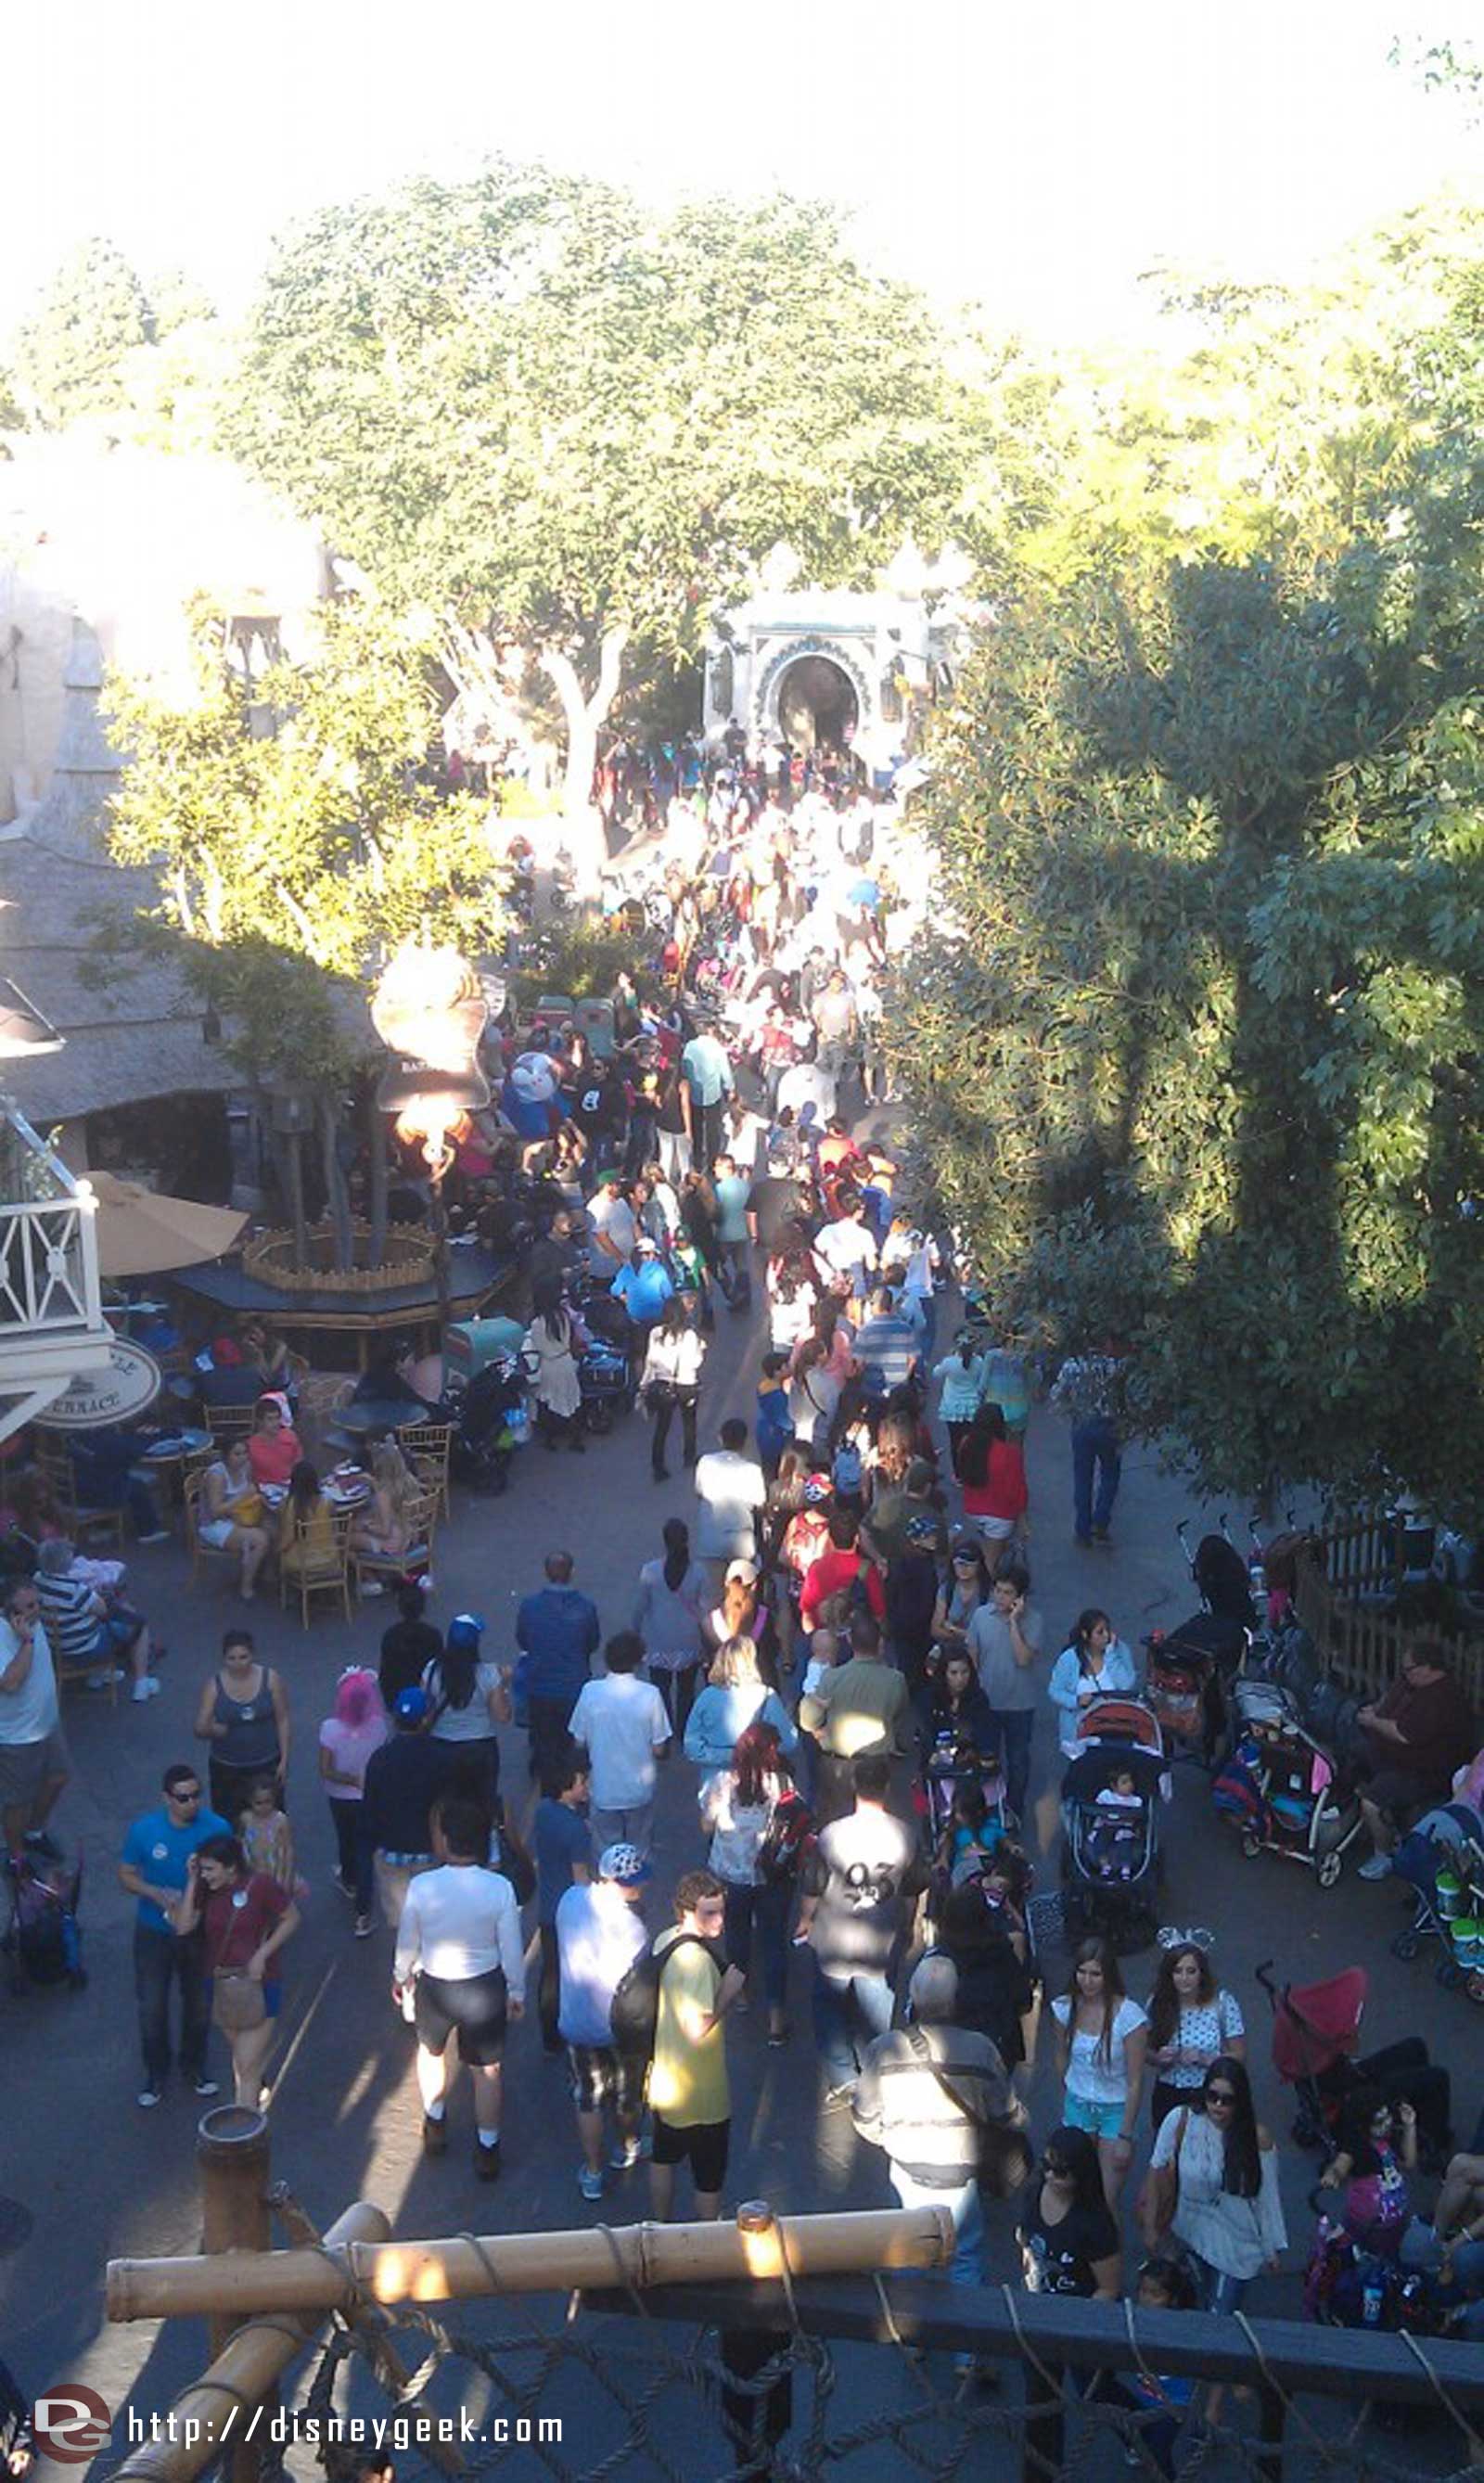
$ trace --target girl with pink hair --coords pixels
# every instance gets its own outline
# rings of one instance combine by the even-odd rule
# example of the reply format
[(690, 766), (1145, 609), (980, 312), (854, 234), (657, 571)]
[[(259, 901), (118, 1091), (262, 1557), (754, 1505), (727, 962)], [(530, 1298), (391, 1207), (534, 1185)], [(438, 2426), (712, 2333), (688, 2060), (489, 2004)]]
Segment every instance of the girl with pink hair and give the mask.
[(337, 1843), (336, 1885), (356, 1906), (355, 1936), (368, 1937), (373, 1930), (372, 1911), (373, 1867), (371, 1850), (362, 1830), (362, 1801), (365, 1770), (370, 1757), (387, 1736), (387, 1721), (376, 1672), (360, 1665), (343, 1670), (336, 1685), (332, 1713), (322, 1722), (319, 1733), (319, 1768), (326, 1787)]

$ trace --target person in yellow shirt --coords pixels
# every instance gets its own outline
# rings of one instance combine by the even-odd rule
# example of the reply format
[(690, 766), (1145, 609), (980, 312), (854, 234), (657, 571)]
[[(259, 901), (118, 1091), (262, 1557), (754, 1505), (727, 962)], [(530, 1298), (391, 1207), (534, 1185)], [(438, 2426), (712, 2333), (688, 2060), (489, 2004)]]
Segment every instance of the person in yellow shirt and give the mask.
[(676, 1926), (656, 1936), (652, 1950), (659, 1966), (655, 2043), (649, 2086), (652, 2126), (651, 2208), (655, 2221), (669, 2221), (673, 2210), (676, 2166), (688, 2161), (694, 2181), (696, 2219), (717, 2219), (728, 2162), (730, 2109), (723, 2019), (745, 1988), (745, 1977), (736, 1966), (722, 1966), (717, 1951), (724, 1928), (725, 1900), (722, 1883), (706, 1869), (683, 1874), (675, 1890)]

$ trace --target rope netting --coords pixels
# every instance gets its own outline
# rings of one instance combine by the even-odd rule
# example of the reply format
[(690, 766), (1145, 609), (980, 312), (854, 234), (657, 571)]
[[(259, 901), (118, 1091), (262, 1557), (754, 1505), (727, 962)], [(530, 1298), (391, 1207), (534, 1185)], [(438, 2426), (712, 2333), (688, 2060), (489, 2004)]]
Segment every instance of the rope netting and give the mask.
[[(776, 2329), (716, 2331), (660, 2313), (626, 2283), (615, 2250), (614, 2311), (572, 2303), (564, 2321), (545, 2327), (514, 2296), (461, 2308), (456, 2321), (416, 2307), (371, 2314), (400, 2345), (415, 2336), (418, 2361), (402, 2385), (387, 2390), (375, 2329), (355, 2313), (334, 2323), (295, 2420), (333, 2483), (347, 2483), (365, 2460), (364, 2437), (379, 2419), (400, 2483), (452, 2475), (548, 2476), (562, 2483), (745, 2483), (745, 2477), (813, 2483), (836, 2476), (871, 2483), (1020, 2475), (1028, 2483), (1092, 2483), (1138, 2470), (1150, 2477), (1229, 2475), (1267, 2483), (1390, 2483), (1480, 2474), (1484, 2443), (1429, 2361), (1425, 2341), (1408, 2338), (1418, 2367), (1413, 2401), (1373, 2407), (1362, 2392), (1337, 2399), (1285, 2390), (1241, 2314), (1232, 2324), (1251, 2352), (1251, 2389), (1175, 2390), (1149, 2363), (1131, 2306), (1124, 2307), (1128, 2345), (1115, 2368), (1073, 2375), (1047, 2360), (1023, 2326), (1013, 2288), (1000, 2288), (1014, 2348), (994, 2358), (924, 2348), (902, 2335), (886, 2287), (876, 2281), (884, 2342), (844, 2342), (807, 2331), (785, 2273)], [(425, 2427), (440, 2423), (451, 2445), (429, 2452)], [(491, 2275), (478, 2239), (464, 2235)], [(344, 2427), (359, 2422), (358, 2446)]]

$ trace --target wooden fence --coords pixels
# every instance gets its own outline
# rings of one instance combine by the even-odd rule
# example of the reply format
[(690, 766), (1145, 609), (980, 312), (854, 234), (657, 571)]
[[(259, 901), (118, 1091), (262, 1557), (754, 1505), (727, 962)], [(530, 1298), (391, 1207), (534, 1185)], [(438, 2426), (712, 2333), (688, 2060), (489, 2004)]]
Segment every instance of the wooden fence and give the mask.
[(1398, 1619), (1393, 1608), (1403, 1583), (1403, 1556), (1400, 1532), (1392, 1516), (1377, 1514), (1334, 1527), (1313, 1536), (1311, 1553), (1299, 1561), (1295, 1600), (1299, 1616), (1329, 1665), (1357, 1695), (1377, 1698), (1398, 1679), (1403, 1646), (1421, 1630), (1444, 1649), (1453, 1670), (1480, 1717), (1484, 1719), (1484, 1638), (1449, 1634), (1418, 1621)]

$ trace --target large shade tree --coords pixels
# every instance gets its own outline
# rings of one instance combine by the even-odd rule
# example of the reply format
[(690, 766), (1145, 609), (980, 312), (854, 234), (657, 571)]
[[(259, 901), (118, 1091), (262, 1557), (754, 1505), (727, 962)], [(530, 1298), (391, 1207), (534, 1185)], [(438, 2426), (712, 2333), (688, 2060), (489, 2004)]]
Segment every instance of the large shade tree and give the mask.
[(154, 340), (153, 311), (141, 277), (112, 243), (96, 238), (77, 251), (59, 268), (12, 341), (10, 357), (17, 397), (31, 419), (43, 429), (58, 430), (76, 417), (112, 412), (122, 400), (121, 369), (132, 350)]
[(566, 812), (585, 816), (597, 735), (635, 646), (658, 664), (695, 656), (714, 608), (745, 587), (780, 545), (816, 583), (868, 583), (910, 532), (931, 547), (942, 537), (960, 480), (960, 426), (934, 323), (918, 296), (861, 268), (829, 210), (789, 200), (690, 205), (658, 222), (621, 190), (500, 163), (473, 182), (450, 188), (427, 182), (322, 216), (280, 246), (257, 307), (232, 433), (234, 443), (402, 608), (422, 604), (446, 619), (449, 663), (463, 678), (481, 661), (509, 684), (538, 667), (559, 698), (566, 725)]
[[(107, 840), (117, 861), (154, 868), (161, 894), (151, 914), (112, 926), (107, 944), (117, 958), (169, 956), (223, 1022), (225, 1040), (252, 1085), (307, 1099), (343, 1264), (348, 1264), (347, 1212), (339, 1144), (342, 1099), (358, 1090), (367, 1109), (380, 1051), (365, 1011), (365, 990), (401, 941), (421, 937), (477, 956), (497, 945), (507, 924), (482, 805), (471, 796), (438, 799), (420, 772), (437, 714), (428, 642), (352, 603), (326, 613), (314, 662), (277, 664), (246, 699), (241, 677), (225, 662), (220, 627), (200, 615), (199, 698), (184, 708), (116, 678), (108, 691), (113, 729), (131, 755), (111, 811)], [(293, 1145), (279, 1155), (282, 1193), (302, 1225), (300, 1151)], [(368, 1151), (376, 1177), (385, 1154), (378, 1133)], [(384, 1200), (373, 1196), (373, 1224), (382, 1225)]]
[(1280, 1477), (1360, 1497), (1405, 1482), (1458, 1516), (1484, 1516), (1477, 1435), (1484, 1378), (1484, 654), (1473, 550), (1484, 507), (1478, 272), (1415, 228), (1383, 244), (1375, 285), (1393, 284), (1387, 334), (1346, 304), (1372, 298), (1362, 268), (1321, 302), (1228, 306), (1153, 420), (1129, 399), (1048, 459), (1053, 480), (1006, 553), (1004, 600), (941, 737), (929, 813), (950, 909), (897, 993), (895, 1037), (938, 1183), (1008, 1319), (1049, 1345), (1125, 1338), (1127, 1420), (1147, 1436), (1179, 1438), (1211, 1489), (1255, 1492)]

